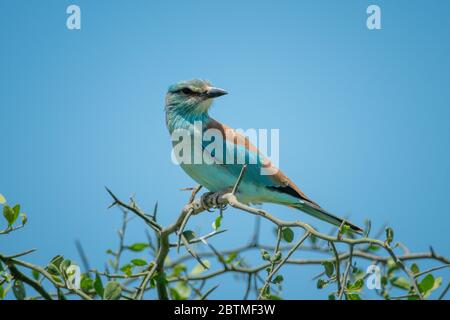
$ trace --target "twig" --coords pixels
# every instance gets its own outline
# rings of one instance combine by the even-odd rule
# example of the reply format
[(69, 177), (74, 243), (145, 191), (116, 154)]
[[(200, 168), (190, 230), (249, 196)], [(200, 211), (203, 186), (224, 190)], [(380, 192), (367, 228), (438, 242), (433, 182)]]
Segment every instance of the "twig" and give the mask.
[(271, 259), (271, 263), (268, 270), (268, 276), (267, 276), (263, 286), (258, 297), (258, 300), (262, 298), (266, 293), (267, 290), (270, 285), (270, 283), (272, 280), (272, 270), (273, 272), (275, 266), (279, 261), (281, 258), (281, 253), (279, 250), (281, 240), (282, 236), (282, 227), (278, 227), (277, 232), (277, 237), (276, 244), (275, 246), (273, 255)]
[(27, 255), (36, 251), (36, 249), (32, 249), (30, 250), (29, 250), (16, 254), (8, 256), (4, 256), (3, 259), (12, 259), (20, 257)]
[(115, 259), (113, 269), (114, 267), (114, 272), (118, 272), (120, 268), (120, 262), (122, 254), (126, 247), (125, 246), (125, 235), (128, 222), (128, 212), (130, 212), (126, 209), (122, 208), (122, 223), (121, 227), (118, 232), (119, 238), (119, 243), (117, 251), (114, 254)]
[[(207, 234), (206, 235), (195, 238), (188, 241), (189, 244), (193, 244), (201, 242), (214, 236), (218, 235), (227, 231), (228, 230), (224, 229), (222, 230), (216, 230)], [(175, 247), (179, 246), (178, 243), (170, 243), (170, 247)], [(191, 255), (187, 255), (190, 257), (191, 257)], [(179, 245), (182, 246), (182, 244)]]
[(149, 266), (149, 268), (147, 272), (145, 272), (145, 275), (141, 282), (141, 283), (137, 289), (137, 290), (134, 296), (134, 299), (138, 300), (142, 300), (145, 290), (149, 282), (155, 273), (157, 271), (158, 267), (157, 263), (154, 264)]
[(206, 300), (207, 297), (220, 286), (218, 285), (217, 285), (213, 287), (207, 291), (204, 295), (200, 297), (200, 300)]
[(209, 268), (201, 259), (191, 248), (185, 236), (182, 233), (181, 237), (181, 241), (183, 242), (185, 248), (205, 269), (209, 269)]
[(243, 300), (247, 300), (249, 296), (251, 288), (252, 278), (252, 274), (248, 274), (247, 279), (247, 283), (246, 290), (244, 295)]
[[(71, 289), (66, 287), (63, 283), (55, 281), (51, 275), (44, 269), (40, 267), (33, 264), (16, 259), (8, 259), (8, 264), (12, 263), (12, 264), (21, 266), (35, 271), (39, 273), (52, 283), (56, 288), (63, 288), (68, 290), (76, 294), (82, 298), (86, 300), (93, 300), (90, 296), (86, 294), (82, 291), (78, 289)], [(5, 263), (7, 263), (6, 260)]]
[(438, 300), (442, 300), (446, 295), (450, 288), (450, 282), (449, 282), (446, 287), (440, 295), (439, 294)]
[(434, 272), (434, 271), (450, 267), (450, 264), (446, 264), (446, 265), (439, 266), (431, 268), (422, 272), (420, 272), (414, 275), (415, 278), (417, 278), (428, 273)]
[(76, 248), (81, 259), (84, 268), (88, 273), (90, 269), (90, 268), (89, 264), (88, 259), (82, 246), (80, 241), (78, 240), (76, 240), (75, 243)]
[(3, 230), (0, 230), (0, 235), (5, 235), (20, 229), (24, 227), (25, 225), (23, 224), (15, 227), (13, 227), (9, 226), (9, 227)]
[(330, 241), (329, 243), (332, 249), (335, 256), (335, 263), (336, 277), (338, 289), (338, 292), (341, 292), (342, 285), (341, 283), (340, 264), (340, 260), (341, 260), (337, 251), (336, 247), (334, 243)]
[(272, 276), (276, 273), (277, 273), (280, 268), (287, 262), (290, 257), (300, 246), (310, 235), (310, 232), (306, 231), (304, 234), (300, 239), (292, 248), (288, 253), (276, 267), (272, 270), (271, 274)]
[(353, 251), (353, 245), (350, 245), (349, 248), (349, 256), (346, 268), (343, 275), (341, 287), (339, 292), (338, 299), (341, 300), (345, 290), (347, 286), (347, 279), (352, 265)]
[(14, 278), (27, 284), (37, 291), (44, 299), (49, 300), (53, 300), (51, 296), (44, 288), (40, 283), (28, 277), (18, 270), (18, 269), (14, 264), (12, 259), (5, 259), (4, 257), (0, 256), (0, 260), (1, 260), (7, 265), (9, 270), (10, 270), (11, 274)]
[(141, 218), (143, 220), (152, 228), (156, 231), (161, 231), (162, 227), (159, 225), (151, 218), (137, 208), (133, 206), (131, 206), (123, 202), (114, 195), (111, 190), (106, 187), (105, 188), (110, 195), (113, 199), (114, 201), (110, 206), (110, 208), (116, 205), (118, 205), (131, 211)]
[(247, 168), (247, 166), (245, 163), (242, 167), (241, 171), (235, 184), (231, 192), (232, 195), (235, 195), (244, 176)]

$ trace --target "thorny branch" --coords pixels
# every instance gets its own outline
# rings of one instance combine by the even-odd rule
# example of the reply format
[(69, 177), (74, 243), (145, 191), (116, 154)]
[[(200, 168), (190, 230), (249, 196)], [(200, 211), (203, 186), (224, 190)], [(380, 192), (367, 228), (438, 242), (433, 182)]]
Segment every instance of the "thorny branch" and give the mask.
[[(403, 299), (424, 299), (437, 287), (435, 282), (432, 289), (424, 287), (421, 279), (450, 266), (450, 261), (445, 256), (439, 255), (431, 248), (429, 252), (411, 253), (401, 242), (392, 246), (392, 239), (382, 240), (368, 236), (368, 229), (364, 236), (358, 238), (342, 225), (336, 233), (322, 233), (302, 221), (287, 221), (280, 219), (264, 210), (251, 207), (238, 201), (239, 187), (246, 170), (245, 164), (234, 186), (222, 192), (208, 192), (197, 198), (201, 186), (193, 188), (188, 201), (172, 224), (164, 226), (156, 222), (157, 206), (151, 216), (142, 211), (132, 197), (129, 204), (120, 200), (110, 189), (105, 188), (114, 201), (110, 207), (117, 206), (122, 210), (122, 225), (119, 231), (119, 245), (117, 251), (110, 251), (114, 258), (111, 262), (112, 273), (106, 268), (104, 273), (90, 268), (84, 251), (78, 243), (77, 247), (82, 256), (86, 279), (92, 274), (96, 274), (96, 279), (86, 287), (74, 288), (65, 280), (57, 280), (48, 267), (44, 268), (18, 259), (34, 250), (10, 256), (0, 255), (0, 261), (5, 264), (14, 280), (23, 282), (31, 287), (39, 294), (38, 298), (48, 299), (59, 298), (61, 293), (67, 296), (76, 295), (83, 299), (108, 298), (107, 289), (99, 288), (98, 277), (103, 277), (112, 282), (120, 284), (120, 294), (115, 298), (132, 299), (144, 299), (146, 293), (155, 288), (157, 299), (172, 299), (195, 297), (199, 299), (205, 299), (218, 289), (220, 285), (215, 285), (206, 290), (208, 281), (223, 274), (232, 273), (242, 276), (246, 284), (244, 299), (248, 299), (252, 291), (257, 299), (271, 299), (276, 297), (271, 289), (278, 288), (278, 293), (283, 279), (279, 272), (287, 265), (324, 265), (326, 270), (319, 274), (318, 287), (324, 287), (334, 283), (337, 289), (329, 295), (338, 299), (359, 297), (362, 280), (367, 278), (368, 274), (358, 275), (355, 259), (368, 261), (373, 265), (378, 265), (386, 272), (382, 275), (387, 277), (377, 291), (382, 298)], [(227, 206), (233, 207), (239, 211), (256, 216), (255, 230), (249, 242), (239, 247), (218, 250), (207, 241), (227, 230), (215, 230), (202, 236), (194, 236), (186, 231), (190, 218), (205, 211), (220, 210), (221, 215)], [(130, 248), (126, 245), (125, 232), (130, 219), (130, 213), (144, 221), (154, 233), (155, 241), (147, 232), (149, 250), (152, 259), (135, 271), (126, 270), (120, 266), (123, 254)], [(268, 245), (260, 242), (260, 221), (273, 224), (278, 232), (274, 245)], [(255, 266), (249, 265), (243, 254), (261, 249), (263, 262)], [(420, 272), (416, 264), (410, 266), (405, 262), (425, 260), (442, 263)], [(302, 229), (303, 233), (296, 242), (291, 244), (292, 239), (285, 239), (284, 232), (288, 229)], [(314, 252), (326, 256), (322, 258), (292, 258), (294, 253)], [(201, 272), (186, 273), (184, 262), (197, 261)], [(388, 290), (401, 285), (408, 293), (394, 298)], [(214, 256), (220, 264), (220, 268), (212, 269), (210, 263), (203, 259)], [(42, 277), (36, 279), (31, 278), (17, 268), (29, 269)], [(438, 298), (444, 299), (449, 289), (449, 284), (445, 284)], [(58, 290), (58, 294), (49, 293), (48, 285), (43, 284), (44, 280)], [(193, 246), (205, 244), (208, 251), (197, 252)], [(176, 248), (173, 259), (168, 259), (171, 248)], [(337, 246), (346, 246), (349, 250), (340, 251)], [(396, 246), (403, 250), (402, 254), (395, 253)], [(345, 269), (343, 274), (340, 267), (345, 262)], [(9, 279), (0, 279), (0, 286)], [(187, 253), (179, 254), (179, 249), (184, 249)], [(406, 278), (400, 282), (402, 271)], [(387, 254), (380, 254), (378, 248)], [(137, 281), (137, 287), (130, 286)], [(182, 295), (188, 291), (187, 297)], [(305, 243), (308, 238), (310, 243)]]

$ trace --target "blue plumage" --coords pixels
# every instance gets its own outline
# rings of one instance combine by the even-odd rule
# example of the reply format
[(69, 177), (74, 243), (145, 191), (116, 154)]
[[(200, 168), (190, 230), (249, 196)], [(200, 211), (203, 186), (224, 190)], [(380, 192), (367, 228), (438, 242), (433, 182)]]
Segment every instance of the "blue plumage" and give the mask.
[[(266, 202), (280, 204), (295, 208), (330, 223), (338, 226), (342, 224), (342, 219), (327, 212), (316, 203), (307, 197), (298, 187), (277, 168), (271, 164), (265, 156), (243, 136), (232, 129), (210, 117), (208, 111), (214, 98), (227, 94), (223, 89), (215, 88), (207, 81), (195, 79), (189, 81), (181, 82), (170, 87), (166, 96), (166, 124), (172, 136), (182, 133), (189, 138), (189, 148), (183, 152), (184, 159), (190, 158), (190, 162), (180, 164), (184, 171), (198, 183), (213, 192), (224, 191), (233, 187), (241, 171), (243, 163), (247, 163), (247, 170), (239, 188), (237, 196), (239, 201), (249, 204), (262, 203)], [(200, 140), (198, 147), (195, 143), (196, 137), (201, 137), (207, 132), (214, 132), (221, 135), (223, 139), (214, 141), (217, 148), (207, 148), (212, 142)], [(274, 170), (274, 174), (270, 175), (261, 174), (262, 168)], [(345, 222), (356, 232), (363, 231), (358, 226)], [(173, 139), (174, 149), (179, 147), (180, 140)], [(200, 156), (202, 161), (198, 163), (193, 163), (195, 156)], [(237, 159), (245, 160), (236, 163)]]

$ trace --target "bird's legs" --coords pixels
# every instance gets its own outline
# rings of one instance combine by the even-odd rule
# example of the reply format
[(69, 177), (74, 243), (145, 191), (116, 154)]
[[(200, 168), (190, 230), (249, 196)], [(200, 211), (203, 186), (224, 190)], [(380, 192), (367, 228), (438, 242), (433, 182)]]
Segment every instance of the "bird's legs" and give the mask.
[(220, 200), (221, 196), (226, 195), (224, 194), (230, 193), (233, 188), (231, 187), (230, 187), (223, 190), (216, 192), (205, 192), (200, 198), (200, 202), (203, 209), (209, 212), (213, 212), (215, 208), (221, 209), (221, 210), (225, 209), (226, 205), (222, 204)]

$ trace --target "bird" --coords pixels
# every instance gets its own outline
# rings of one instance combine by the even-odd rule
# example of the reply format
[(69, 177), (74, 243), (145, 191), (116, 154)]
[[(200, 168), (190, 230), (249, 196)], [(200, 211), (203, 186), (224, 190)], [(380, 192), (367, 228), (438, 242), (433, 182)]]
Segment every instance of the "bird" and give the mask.
[[(222, 152), (209, 152), (207, 142), (201, 141), (198, 150), (193, 145), (193, 139), (188, 139), (192, 145), (190, 152), (201, 152), (217, 162), (205, 161), (196, 162), (191, 160), (179, 163), (182, 168), (191, 178), (211, 192), (219, 192), (231, 189), (236, 183), (241, 173), (243, 165), (247, 166), (236, 194), (237, 200), (246, 204), (272, 203), (293, 208), (336, 226), (347, 225), (351, 231), (362, 234), (363, 229), (327, 211), (307, 196), (281, 171), (241, 133), (224, 124), (210, 117), (209, 112), (214, 99), (229, 94), (226, 90), (213, 86), (209, 81), (201, 79), (191, 79), (193, 80), (182, 81), (169, 86), (165, 99), (165, 108), (166, 126), (172, 137), (173, 151), (181, 138), (174, 138), (175, 133), (183, 132), (191, 138), (196, 134), (202, 134), (209, 130), (215, 130), (223, 134), (222, 147)], [(236, 157), (241, 155), (246, 163), (234, 163), (238, 161), (227, 161), (226, 157)], [(272, 170), (273, 174), (261, 174), (264, 168)]]

